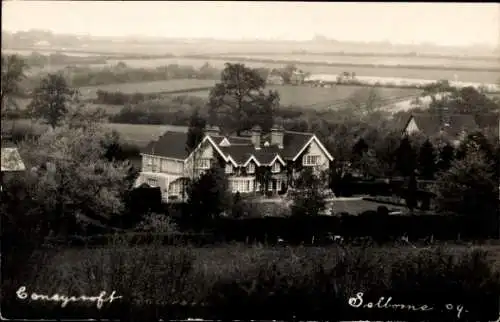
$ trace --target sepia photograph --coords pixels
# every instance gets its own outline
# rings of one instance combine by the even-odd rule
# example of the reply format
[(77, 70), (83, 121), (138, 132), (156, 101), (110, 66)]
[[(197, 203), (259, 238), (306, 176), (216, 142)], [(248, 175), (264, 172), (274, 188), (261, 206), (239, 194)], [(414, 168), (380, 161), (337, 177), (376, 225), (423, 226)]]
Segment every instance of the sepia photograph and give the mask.
[(500, 3), (434, 2), (166, 1), (18, 1), (2, 1), (1, 102), (1, 277), (0, 312), (2, 319), (102, 319), (126, 321), (193, 320), (363, 321), (500, 321)]

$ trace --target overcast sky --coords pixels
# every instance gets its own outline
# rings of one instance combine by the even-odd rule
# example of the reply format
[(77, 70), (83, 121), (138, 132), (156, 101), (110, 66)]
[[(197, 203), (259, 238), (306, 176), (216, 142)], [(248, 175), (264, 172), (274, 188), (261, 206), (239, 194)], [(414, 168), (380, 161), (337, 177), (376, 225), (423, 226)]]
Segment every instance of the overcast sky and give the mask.
[(162, 2), (128, 1), (124, 2), (88, 1), (2, 1), (2, 28), (11, 31), (43, 29), (59, 33), (91, 34), (97, 36), (121, 36), (138, 35), (186, 38), (251, 39), (282, 39), (301, 40), (310, 39), (317, 33), (333, 39), (359, 41), (389, 41), (393, 43), (413, 43), (430, 42), (443, 45), (467, 45), (480, 43), (496, 46), (500, 41), (500, 3), (374, 3), (280, 2), (181, 2), (174, 1)]

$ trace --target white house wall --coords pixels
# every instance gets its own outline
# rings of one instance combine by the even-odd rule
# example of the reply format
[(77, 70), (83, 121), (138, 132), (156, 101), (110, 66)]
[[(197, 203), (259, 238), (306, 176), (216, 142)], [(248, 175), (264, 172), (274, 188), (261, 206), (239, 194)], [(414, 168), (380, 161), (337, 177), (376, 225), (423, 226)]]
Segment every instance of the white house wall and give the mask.
[(414, 118), (411, 118), (411, 119), (408, 124), (406, 128), (406, 132), (407, 134), (411, 134), (419, 132), (419, 129), (416, 123)]
[(317, 168), (320, 170), (324, 170), (328, 169), (329, 165), (329, 159), (317, 143), (313, 140), (310, 144), (308, 150), (305, 150), (308, 152), (303, 154), (301, 159), (300, 162), (302, 163), (303, 158), (307, 155), (318, 155), (319, 157), (319, 163)]

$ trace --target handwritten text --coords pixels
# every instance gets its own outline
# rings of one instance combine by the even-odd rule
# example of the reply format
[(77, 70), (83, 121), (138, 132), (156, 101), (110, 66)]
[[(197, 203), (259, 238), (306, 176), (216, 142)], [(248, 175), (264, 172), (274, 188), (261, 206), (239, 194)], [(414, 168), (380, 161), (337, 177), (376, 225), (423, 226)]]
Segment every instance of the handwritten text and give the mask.
[(103, 304), (108, 302), (110, 303), (118, 299), (122, 298), (122, 296), (115, 296), (115, 290), (110, 295), (105, 298), (107, 292), (103, 291), (97, 296), (88, 296), (84, 295), (78, 296), (68, 296), (56, 294), (50, 295), (43, 295), (35, 293), (27, 294), (25, 286), (21, 286), (17, 291), (16, 294), (19, 299), (24, 300), (29, 299), (33, 301), (42, 301), (57, 302), (61, 302), (61, 307), (66, 307), (68, 303), (73, 302), (95, 302), (98, 309), (102, 308)]

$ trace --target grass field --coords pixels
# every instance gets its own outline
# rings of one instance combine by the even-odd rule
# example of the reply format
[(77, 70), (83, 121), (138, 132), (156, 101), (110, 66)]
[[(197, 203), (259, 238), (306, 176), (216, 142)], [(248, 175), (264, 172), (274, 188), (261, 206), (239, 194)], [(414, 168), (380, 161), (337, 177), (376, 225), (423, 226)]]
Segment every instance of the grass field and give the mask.
[(214, 86), (216, 82), (215, 80), (185, 79), (173, 79), (175, 80), (159, 81), (135, 83), (116, 84), (82, 87), (79, 88), (83, 99), (94, 98), (98, 95), (95, 93), (99, 90), (111, 92), (120, 91), (124, 93), (131, 94), (139, 92), (142, 93), (151, 93), (166, 92), (184, 90), (188, 90), (198, 88), (204, 88)]
[[(284, 106), (292, 105), (303, 106), (310, 106), (327, 107), (330, 105), (337, 105), (349, 98), (356, 93), (368, 92), (368, 88), (364, 86), (348, 85), (335, 86), (331, 88), (326, 88), (303, 86), (295, 86), (289, 85), (281, 86), (269, 85), (266, 89), (279, 91), (280, 97), (280, 104)], [(126, 93), (147, 93), (164, 92), (186, 90), (186, 95), (208, 98), (209, 90), (189, 91), (193, 89), (211, 87), (218, 81), (209, 80), (183, 79), (185, 80), (176, 80), (160, 81), (139, 83), (116, 84), (79, 88), (84, 98), (94, 98), (98, 89), (106, 91), (120, 91)], [(380, 95), (381, 100), (396, 98), (404, 98), (410, 96), (419, 94), (421, 91), (417, 89), (401, 88), (377, 88), (376, 90)], [(183, 93), (176, 93), (171, 96), (180, 95)]]
[[(169, 125), (125, 124), (109, 123), (105, 123), (106, 127), (112, 130), (116, 130), (125, 142), (135, 144), (140, 147), (147, 145), (152, 140), (156, 139), (167, 131), (182, 132), (187, 132), (187, 127)], [(46, 130), (48, 126), (37, 122), (33, 122), (28, 119), (15, 120), (14, 127), (15, 131), (20, 131), (26, 129), (32, 129), (36, 133), (41, 133)], [(12, 127), (12, 122), (2, 120), (2, 127), (3, 131), (10, 130)]]
[(231, 57), (238, 57), (242, 59), (259, 59), (266, 60), (270, 59), (274, 60), (278, 59), (283, 60), (324, 63), (333, 64), (331, 63), (347, 64), (370, 64), (392, 66), (400, 65), (423, 66), (436, 66), (436, 68), (445, 67), (463, 67), (476, 68), (499, 67), (500, 62), (494, 59), (482, 60), (463, 59), (448, 57), (441, 58), (437, 57), (429, 57), (409, 56), (405, 57), (399, 56), (383, 56), (379, 55), (375, 56), (360, 56), (316, 54), (254, 54), (232, 54)]
[[(400, 68), (388, 66), (369, 67), (357, 66), (338, 66), (318, 63), (313, 61), (313, 64), (305, 62), (297, 63), (297, 67), (307, 72), (314, 74), (339, 74), (346, 71), (354, 72), (359, 76), (397, 77), (436, 80), (443, 79), (454, 80), (455, 74), (459, 81), (489, 83), (495, 83), (498, 79), (498, 71), (478, 70), (459, 70), (449, 69), (445, 70), (435, 69), (422, 69), (417, 66), (414, 68)], [(226, 62), (237, 63), (243, 63), (247, 66), (255, 68), (263, 67), (268, 68), (280, 68), (284, 67), (285, 63), (279, 62), (265, 62), (256, 60), (251, 60), (243, 58), (239, 59), (191, 58), (180, 58), (140, 59), (108, 60), (108, 65), (115, 65), (121, 60), (131, 67), (148, 68), (153, 68), (170, 64), (189, 65), (199, 68), (206, 62), (215, 67), (219, 68), (223, 68)], [(104, 65), (90, 65), (97, 67)], [(275, 57), (276, 60), (280, 60), (280, 57)]]

